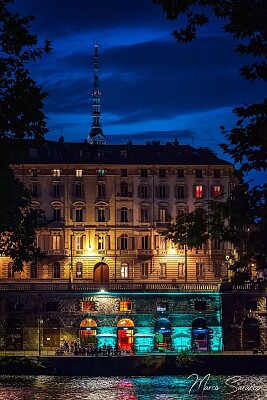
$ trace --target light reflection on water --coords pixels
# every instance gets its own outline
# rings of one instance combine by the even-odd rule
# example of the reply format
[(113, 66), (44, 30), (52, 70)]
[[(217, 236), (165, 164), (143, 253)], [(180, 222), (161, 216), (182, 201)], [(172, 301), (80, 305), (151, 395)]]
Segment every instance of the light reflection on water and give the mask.
[[(179, 376), (141, 377), (97, 377), (93, 378), (89, 377), (22, 376), (0, 376), (0, 400), (7, 400), (95, 400), (194, 400), (207, 399), (248, 400), (261, 400), (266, 397), (267, 389), (267, 376), (242, 376), (233, 378), (228, 376), (212, 376), (203, 382), (199, 382), (193, 387), (196, 377)], [(200, 379), (205, 378), (200, 375)]]

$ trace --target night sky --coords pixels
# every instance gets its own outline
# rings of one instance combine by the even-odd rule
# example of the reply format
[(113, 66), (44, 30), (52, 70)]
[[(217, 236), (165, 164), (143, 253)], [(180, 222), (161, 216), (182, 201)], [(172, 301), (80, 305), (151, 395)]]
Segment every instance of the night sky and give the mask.
[(32, 70), (34, 78), (50, 94), (45, 104), (45, 112), (48, 118), (47, 124), (50, 131), (47, 135), (47, 139), (58, 140), (62, 132), (66, 141), (83, 141), (90, 131), (92, 106), (94, 43), (99, 44), (99, 75), (102, 95), (101, 100), (102, 125), (109, 144), (122, 143), (132, 140), (135, 144), (144, 143), (149, 140), (159, 140), (163, 143), (177, 139), (183, 144), (212, 147), (221, 157), (223, 153), (218, 146), (224, 139), (220, 131), (220, 125), (231, 128), (235, 121), (232, 111), (233, 107), (263, 99), (266, 91), (266, 84), (248, 82), (239, 76), (239, 68), (246, 62), (246, 58), (238, 55), (235, 51), (235, 44), (229, 35), (224, 34), (218, 21), (214, 20), (206, 28), (201, 30), (197, 40), (187, 45), (178, 43), (171, 34), (177, 23), (168, 21), (160, 6), (155, 5), (149, 0), (14, 0), (14, 8), (24, 15), (33, 14), (37, 20), (32, 23), (32, 31), (38, 34), (41, 43), (46, 37), (52, 41), (53, 51), (35, 64)]

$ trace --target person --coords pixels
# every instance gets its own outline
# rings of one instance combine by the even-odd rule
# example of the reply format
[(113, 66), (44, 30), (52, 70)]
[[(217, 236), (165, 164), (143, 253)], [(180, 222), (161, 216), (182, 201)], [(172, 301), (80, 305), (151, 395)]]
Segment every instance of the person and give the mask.
[(193, 351), (194, 353), (198, 353), (199, 347), (199, 345), (197, 341), (194, 341), (193, 344)]

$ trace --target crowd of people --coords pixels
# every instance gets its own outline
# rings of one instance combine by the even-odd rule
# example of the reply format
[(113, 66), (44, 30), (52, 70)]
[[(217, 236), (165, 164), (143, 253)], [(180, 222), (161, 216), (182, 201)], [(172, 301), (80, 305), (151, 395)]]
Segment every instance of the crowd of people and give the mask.
[(59, 349), (55, 351), (55, 355), (66, 355), (71, 354), (77, 356), (102, 356), (125, 355), (133, 355), (132, 350), (128, 350), (120, 349), (116, 343), (113, 348), (110, 344), (106, 345), (105, 342), (102, 347), (97, 346), (92, 343), (83, 345), (76, 341), (72, 341), (70, 345), (69, 345), (68, 341), (64, 341), (64, 342)]

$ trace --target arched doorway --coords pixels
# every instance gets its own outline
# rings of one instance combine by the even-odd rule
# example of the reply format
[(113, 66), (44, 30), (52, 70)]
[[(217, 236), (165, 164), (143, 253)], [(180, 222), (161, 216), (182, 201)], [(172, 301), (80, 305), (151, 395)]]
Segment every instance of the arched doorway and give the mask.
[(171, 322), (166, 318), (160, 318), (156, 321), (155, 326), (155, 349), (161, 351), (165, 350), (170, 349), (171, 345)]
[(260, 347), (260, 338), (259, 323), (256, 319), (252, 318), (248, 318), (244, 320), (243, 325), (243, 333), (242, 337), (243, 345), (243, 350), (251, 350), (251, 349)]
[(107, 264), (103, 262), (100, 262), (96, 264), (94, 268), (94, 282), (106, 283), (109, 282), (109, 268)]
[(199, 343), (198, 344), (198, 349), (201, 350), (208, 350), (209, 342), (209, 329), (208, 329), (206, 324), (206, 320), (202, 318), (197, 318), (197, 319), (193, 321), (192, 328), (192, 347), (195, 342)]
[(79, 334), (80, 338), (80, 342), (82, 345), (91, 344), (96, 344), (96, 340), (97, 324), (92, 318), (85, 318), (85, 319), (81, 321), (80, 326)]
[(7, 320), (6, 327), (6, 348), (10, 350), (23, 350), (23, 330), (21, 321), (16, 319), (9, 319), (11, 320)]
[(134, 339), (134, 324), (132, 320), (130, 319), (122, 319), (118, 322), (117, 327), (117, 341), (118, 347), (119, 349), (128, 351), (133, 349)]
[(43, 331), (43, 347), (57, 347), (57, 349), (60, 345), (60, 323), (58, 320), (54, 319), (49, 319), (45, 321), (44, 320)]

